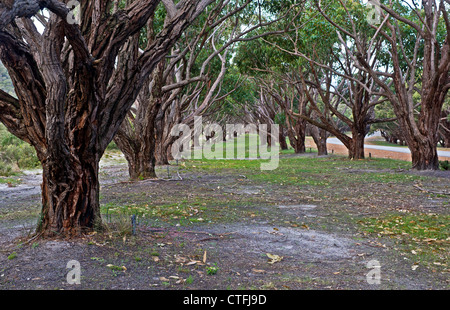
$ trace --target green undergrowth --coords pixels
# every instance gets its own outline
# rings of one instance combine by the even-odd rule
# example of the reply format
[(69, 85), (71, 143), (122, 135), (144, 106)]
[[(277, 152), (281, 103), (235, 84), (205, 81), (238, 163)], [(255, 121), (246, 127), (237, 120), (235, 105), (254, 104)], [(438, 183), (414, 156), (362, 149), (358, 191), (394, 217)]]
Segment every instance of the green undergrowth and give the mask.
[[(6, 177), (15, 176), (20, 170), (33, 169), (41, 166), (38, 159), (35, 151), (32, 146), (9, 133), (4, 125), (0, 124), (0, 176)], [(12, 181), (7, 181), (0, 179), (0, 183), (7, 183)]]

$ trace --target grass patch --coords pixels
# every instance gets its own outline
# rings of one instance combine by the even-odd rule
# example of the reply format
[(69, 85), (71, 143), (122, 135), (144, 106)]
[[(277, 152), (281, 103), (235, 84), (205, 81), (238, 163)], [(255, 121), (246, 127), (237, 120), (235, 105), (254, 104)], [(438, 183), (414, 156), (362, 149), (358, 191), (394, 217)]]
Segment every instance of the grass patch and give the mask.
[(409, 214), (405, 215), (389, 215), (379, 218), (369, 218), (359, 221), (362, 229), (365, 234), (374, 235), (381, 237), (386, 237), (392, 239), (403, 252), (413, 258), (415, 262), (430, 266), (441, 266), (446, 267), (450, 257), (449, 253), (450, 237), (449, 215), (425, 214)]
[[(21, 179), (20, 178), (8, 177), (0, 176), (0, 184), (7, 184), (11, 186), (15, 186), (20, 184), (21, 183)], [(16, 175), (16, 173), (11, 173), (11, 175)]]
[(212, 171), (216, 173), (225, 172), (232, 170), (239, 170), (239, 174), (244, 174), (253, 180), (263, 182), (274, 183), (282, 185), (288, 184), (293, 185), (330, 186), (334, 184), (375, 183), (425, 181), (427, 177), (396, 172), (406, 170), (410, 168), (410, 162), (388, 159), (371, 159), (352, 161), (343, 156), (333, 156), (321, 158), (308, 157), (304, 157), (284, 158), (280, 158), (280, 163), (277, 169), (270, 171), (260, 171), (260, 160), (247, 161), (243, 160), (199, 160), (186, 162), (185, 167), (188, 169), (194, 169)]
[(101, 206), (101, 211), (104, 217), (112, 216), (115, 218), (118, 216), (126, 216), (137, 215), (141, 220), (146, 219), (154, 219), (156, 218), (168, 222), (183, 220), (187, 220), (188, 219), (193, 222), (201, 222), (205, 220), (200, 215), (206, 208), (196, 203), (188, 203), (186, 200), (181, 202), (161, 205), (154, 205), (147, 203), (120, 205), (113, 203), (105, 204)]
[(373, 140), (368, 144), (381, 146), (396, 147), (400, 147), (407, 148), (407, 146), (405, 146), (388, 142), (386, 141), (381, 141)]

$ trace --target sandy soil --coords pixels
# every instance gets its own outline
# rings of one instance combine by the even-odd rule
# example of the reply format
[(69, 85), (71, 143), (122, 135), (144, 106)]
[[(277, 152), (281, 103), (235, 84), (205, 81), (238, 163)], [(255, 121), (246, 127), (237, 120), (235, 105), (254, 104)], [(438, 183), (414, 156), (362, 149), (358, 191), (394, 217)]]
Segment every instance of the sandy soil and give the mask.
[[(414, 189), (409, 185), (383, 184), (371, 189), (372, 199), (363, 202), (360, 198), (367, 195), (367, 189), (355, 188), (347, 191), (344, 198), (321, 191), (313, 192), (307, 187), (276, 186), (257, 182), (227, 171), (214, 173), (182, 171), (183, 180), (147, 180), (134, 183), (127, 182), (126, 164), (102, 165), (102, 203), (118, 205), (147, 202), (157, 204), (184, 200), (191, 205), (191, 210), (205, 206), (196, 216), (197, 221), (191, 221), (187, 224), (176, 217), (164, 220), (139, 218), (136, 235), (121, 234), (117, 224), (104, 233), (94, 233), (75, 240), (30, 240), (37, 219), (34, 215), (39, 207), (39, 189), (36, 183), (37, 176), (1, 198), (0, 210), (6, 218), (0, 221), (0, 289), (175, 289), (179, 290), (210, 289), (449, 289), (448, 268), (437, 266), (412, 268), (414, 261), (399, 250), (391, 240), (367, 236), (358, 229), (355, 219), (385, 212), (420, 210), (424, 212), (448, 212), (440, 198), (430, 200), (430, 196)], [(72, 260), (79, 261), (81, 268), (81, 285), (68, 284), (67, 279), (70, 269), (66, 264)], [(367, 276), (371, 270), (367, 265), (375, 260), (381, 263), (381, 284), (368, 284)], [(437, 186), (445, 186), (444, 179), (436, 178)], [(394, 193), (410, 193), (399, 200)], [(8, 210), (15, 213), (14, 217), (7, 218)], [(104, 221), (112, 219), (106, 215)]]

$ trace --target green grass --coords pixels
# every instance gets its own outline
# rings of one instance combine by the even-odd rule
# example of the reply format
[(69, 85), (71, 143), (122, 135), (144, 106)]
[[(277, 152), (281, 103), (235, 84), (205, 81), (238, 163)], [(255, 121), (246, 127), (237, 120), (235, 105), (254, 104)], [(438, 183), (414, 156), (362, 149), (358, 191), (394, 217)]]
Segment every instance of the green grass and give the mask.
[(101, 205), (101, 211), (104, 216), (108, 215), (117, 216), (115, 215), (126, 216), (130, 216), (134, 214), (138, 216), (142, 219), (151, 219), (157, 218), (166, 221), (172, 221), (188, 220), (192, 222), (196, 222), (203, 221), (201, 213), (206, 209), (205, 207), (196, 202), (189, 203), (185, 201), (160, 205), (156, 205), (149, 203), (143, 203), (143, 202), (125, 205), (122, 205), (114, 203), (109, 203)]
[(17, 257), (17, 253), (16, 252), (12, 252), (7, 258), (9, 259), (7, 260), (11, 260), (16, 258)]
[(432, 214), (407, 214), (403, 215), (391, 214), (376, 218), (367, 218), (359, 221), (361, 229), (365, 234), (375, 235), (381, 238), (389, 238), (394, 240), (403, 254), (409, 256), (414, 262), (433, 267), (440, 266), (448, 267), (447, 265), (450, 258), (449, 252), (450, 238), (450, 225), (448, 225), (450, 219), (450, 215)]
[(381, 141), (373, 140), (369, 142), (371, 143), (370, 144), (381, 146), (396, 147), (400, 147), (407, 148), (407, 146), (403, 146), (398, 144), (392, 143), (385, 141)]
[[(369, 144), (371, 144), (380, 146), (397, 147), (405, 148), (409, 147), (407, 145), (403, 145), (392, 143), (386, 141), (380, 140), (371, 140)], [(442, 149), (442, 147), (438, 146), (437, 149)]]
[(9, 185), (13, 186), (17, 185), (21, 183), (21, 180), (19, 178), (15, 178), (11, 177), (17, 175), (17, 173), (11, 173), (11, 175), (10, 177), (6, 177), (0, 176), (0, 184), (11, 184)]
[(329, 186), (335, 184), (378, 183), (424, 181), (426, 177), (396, 172), (398, 170), (407, 170), (411, 166), (410, 162), (390, 159), (370, 159), (354, 161), (348, 160), (346, 156), (333, 156), (317, 158), (306, 156), (283, 158), (281, 156), (279, 165), (277, 169), (270, 171), (260, 171), (260, 165), (263, 160), (210, 160), (206, 159), (189, 161), (184, 164), (186, 168), (213, 172), (217, 173), (226, 172), (238, 171), (239, 174), (245, 175), (251, 179), (260, 182), (265, 182), (283, 185), (287, 184), (294, 185)]

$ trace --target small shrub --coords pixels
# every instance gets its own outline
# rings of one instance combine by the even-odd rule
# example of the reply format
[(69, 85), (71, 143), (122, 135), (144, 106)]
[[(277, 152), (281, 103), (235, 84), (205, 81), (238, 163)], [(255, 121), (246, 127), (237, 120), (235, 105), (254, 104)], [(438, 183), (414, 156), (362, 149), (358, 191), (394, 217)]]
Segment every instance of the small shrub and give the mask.
[(9, 176), (21, 169), (32, 169), (40, 166), (40, 163), (38, 159), (35, 151), (32, 146), (16, 137), (7, 131), (5, 126), (0, 124), (0, 176)]
[(11, 164), (5, 162), (0, 159), (0, 176), (11, 176), (13, 174), (13, 170)]
[(218, 268), (215, 263), (214, 266), (208, 266), (206, 269), (207, 275), (214, 275), (218, 272)]
[(185, 281), (186, 284), (188, 285), (192, 284), (194, 280), (192, 276), (193, 275), (189, 275), (189, 276)]
[(444, 170), (450, 170), (450, 161), (448, 160), (444, 160), (446, 161), (439, 161), (441, 169)]

